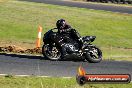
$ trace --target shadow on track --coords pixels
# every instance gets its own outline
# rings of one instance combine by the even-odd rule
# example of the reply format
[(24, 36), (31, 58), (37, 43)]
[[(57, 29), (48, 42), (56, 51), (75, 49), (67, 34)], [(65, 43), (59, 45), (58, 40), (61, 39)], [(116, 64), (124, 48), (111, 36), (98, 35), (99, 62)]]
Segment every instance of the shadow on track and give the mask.
[[(47, 58), (42, 56), (28, 55), (24, 54), (26, 55), (13, 54), (1, 53), (0, 54), (1, 55), (13, 57), (23, 58), (30, 59), (37, 59), (44, 60), (53, 61), (48, 59)], [(73, 58), (75, 59), (70, 59), (58, 60), (61, 61), (67, 61), (80, 62), (84, 62), (84, 61), (80, 59), (77, 59)]]
[(45, 58), (41, 56), (34, 56), (36, 55), (32, 56), (34, 55), (28, 55), (24, 54), (26, 55), (13, 54), (1, 53), (0, 54), (1, 55), (14, 57), (24, 58), (31, 59), (40, 59), (41, 60)]

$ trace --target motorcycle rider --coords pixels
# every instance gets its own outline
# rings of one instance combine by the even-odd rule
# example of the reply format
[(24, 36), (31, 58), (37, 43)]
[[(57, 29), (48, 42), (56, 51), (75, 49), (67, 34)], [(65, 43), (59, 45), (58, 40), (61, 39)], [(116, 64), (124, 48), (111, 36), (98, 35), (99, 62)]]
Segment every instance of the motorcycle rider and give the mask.
[[(56, 26), (58, 30), (59, 37), (58, 37), (54, 40), (58, 45), (60, 48), (61, 46), (62, 54), (63, 57), (67, 55), (66, 50), (66, 44), (64, 43), (68, 42), (66, 41), (65, 40), (72, 40), (67, 38), (69, 37), (66, 36), (71, 36), (72, 38), (72, 39), (76, 40), (79, 44), (80, 45), (79, 48), (81, 49), (83, 43), (81, 37), (79, 33), (69, 25), (67, 23), (64, 19), (60, 19), (56, 22)], [(69, 42), (71, 41), (68, 41)]]

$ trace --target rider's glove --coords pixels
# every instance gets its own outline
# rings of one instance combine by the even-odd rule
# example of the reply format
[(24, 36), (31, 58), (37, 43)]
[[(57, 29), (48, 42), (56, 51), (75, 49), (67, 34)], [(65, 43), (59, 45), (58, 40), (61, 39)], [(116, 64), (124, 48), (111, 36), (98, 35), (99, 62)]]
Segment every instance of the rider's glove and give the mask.
[(77, 39), (79, 40), (79, 42), (83, 43), (83, 39), (81, 38)]

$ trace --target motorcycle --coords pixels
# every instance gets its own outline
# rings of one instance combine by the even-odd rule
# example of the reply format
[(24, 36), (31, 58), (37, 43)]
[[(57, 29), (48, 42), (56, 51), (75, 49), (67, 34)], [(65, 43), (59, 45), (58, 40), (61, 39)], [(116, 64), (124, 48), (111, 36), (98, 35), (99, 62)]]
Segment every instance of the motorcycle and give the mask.
[[(96, 36), (84, 36), (86, 37), (82, 37), (83, 44), (80, 50), (79, 47), (79, 43), (75, 41), (73, 41), (69, 43), (65, 43), (66, 50), (67, 54), (65, 58), (68, 57), (76, 56), (82, 59), (83, 60), (85, 60), (92, 63), (97, 63), (101, 61), (102, 59), (102, 52), (99, 48), (94, 45), (91, 44), (91, 42), (93, 42), (95, 40)], [(62, 52), (60, 47), (58, 47), (58, 45), (54, 42), (52, 38), (58, 36), (58, 31), (57, 33), (56, 28), (52, 29), (45, 33), (43, 39), (44, 44), (42, 48), (42, 52), (43, 56), (44, 56), (49, 59), (52, 60), (60, 60), (64, 59), (62, 57)], [(62, 37), (64, 37), (63, 35)], [(71, 39), (70, 37), (69, 39)]]

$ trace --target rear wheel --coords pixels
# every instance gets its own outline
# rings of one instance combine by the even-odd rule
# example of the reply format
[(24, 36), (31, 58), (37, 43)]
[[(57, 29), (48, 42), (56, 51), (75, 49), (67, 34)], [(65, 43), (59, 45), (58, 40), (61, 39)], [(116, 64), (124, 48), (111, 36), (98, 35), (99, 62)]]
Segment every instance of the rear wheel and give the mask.
[(86, 52), (85, 57), (86, 60), (92, 63), (97, 63), (101, 61), (102, 59), (102, 53), (100, 49), (94, 46), (92, 48), (91, 46), (89, 52)]
[(61, 57), (61, 53), (59, 49), (55, 46), (51, 46), (48, 44), (44, 45), (43, 44), (42, 51), (43, 56), (45, 56), (47, 58), (51, 60), (59, 60)]

